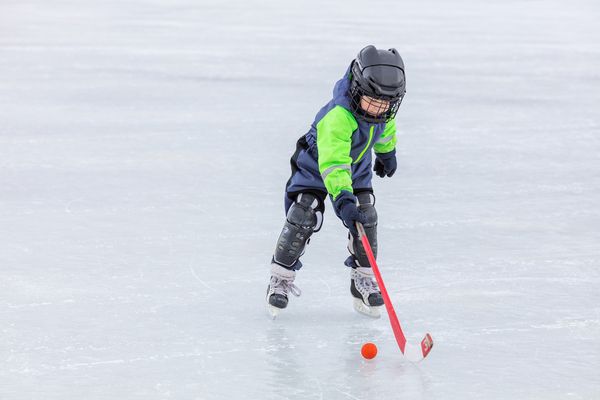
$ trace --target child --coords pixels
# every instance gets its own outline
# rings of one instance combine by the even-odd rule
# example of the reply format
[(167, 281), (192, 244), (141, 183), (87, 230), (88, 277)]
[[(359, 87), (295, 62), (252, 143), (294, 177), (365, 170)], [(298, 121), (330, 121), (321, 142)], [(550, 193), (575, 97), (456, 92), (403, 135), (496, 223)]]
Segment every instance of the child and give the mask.
[(395, 49), (379, 50), (372, 46), (368, 46), (361, 50), (344, 75), (335, 85), (332, 99), (318, 113), (308, 132), (298, 140), (295, 152), (291, 159), (292, 174), (286, 186), (285, 200), (286, 220), (271, 261), (271, 277), (267, 292), (268, 309), (274, 318), (279, 311), (287, 306), (289, 292), (298, 297), (301, 292), (293, 282), (297, 271), (303, 266), (299, 259), (313, 232), (317, 232), (322, 225), (325, 199), (329, 194), (336, 214), (349, 230), (349, 255), (344, 264), (351, 268), (351, 293), (354, 298), (354, 306), (357, 311), (373, 317), (379, 317), (383, 300), (363, 247), (358, 237), (356, 222), (363, 224), (375, 256), (377, 252), (377, 216), (371, 181), (372, 148), (375, 152), (374, 172), (381, 177), (393, 175), (397, 166), (395, 154), (396, 136), (395, 116), (405, 93), (404, 61)]

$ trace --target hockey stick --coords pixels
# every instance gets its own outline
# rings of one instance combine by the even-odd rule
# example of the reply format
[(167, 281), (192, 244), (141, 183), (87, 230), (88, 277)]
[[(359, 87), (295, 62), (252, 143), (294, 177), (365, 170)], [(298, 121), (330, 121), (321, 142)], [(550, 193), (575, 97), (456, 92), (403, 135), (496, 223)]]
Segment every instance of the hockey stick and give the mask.
[(429, 353), (433, 346), (433, 341), (429, 333), (425, 335), (424, 339), (420, 342), (420, 346), (408, 343), (406, 338), (403, 332), (389, 296), (386, 289), (372, 250), (363, 226), (360, 222), (356, 222), (357, 228), (359, 233), (359, 237), (364, 247), (371, 266), (382, 294), (387, 312), (394, 335), (401, 351), (410, 361), (415, 362), (423, 360)]

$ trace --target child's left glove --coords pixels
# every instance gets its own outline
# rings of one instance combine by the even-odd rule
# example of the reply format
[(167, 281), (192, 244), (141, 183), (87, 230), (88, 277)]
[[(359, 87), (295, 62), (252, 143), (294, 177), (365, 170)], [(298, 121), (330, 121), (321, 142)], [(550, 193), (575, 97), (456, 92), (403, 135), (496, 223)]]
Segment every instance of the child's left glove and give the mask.
[(336, 214), (343, 222), (346, 227), (347, 227), (354, 237), (358, 237), (358, 233), (355, 222), (366, 223), (366, 216), (357, 206), (357, 200), (353, 193), (343, 190), (333, 203)]
[(376, 153), (376, 158), (373, 169), (378, 176), (382, 178), (386, 176), (392, 177), (395, 172), (397, 168), (397, 163), (394, 148), (391, 152), (385, 153)]

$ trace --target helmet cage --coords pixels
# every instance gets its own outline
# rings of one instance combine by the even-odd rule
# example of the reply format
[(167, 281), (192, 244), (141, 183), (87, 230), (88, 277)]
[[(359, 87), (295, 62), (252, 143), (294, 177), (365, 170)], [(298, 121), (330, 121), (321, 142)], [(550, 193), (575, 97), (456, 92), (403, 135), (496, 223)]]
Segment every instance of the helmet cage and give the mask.
[[(392, 120), (396, 115), (403, 99), (405, 92), (398, 97), (376, 96), (363, 90), (354, 79), (349, 91), (350, 103), (351, 108), (354, 114), (361, 119), (367, 122), (376, 123), (383, 123)], [(361, 100), (363, 96), (367, 96), (370, 98), (377, 100), (381, 100), (389, 102), (387, 110), (375, 115), (369, 113), (361, 107)], [(366, 99), (369, 104), (370, 100)]]

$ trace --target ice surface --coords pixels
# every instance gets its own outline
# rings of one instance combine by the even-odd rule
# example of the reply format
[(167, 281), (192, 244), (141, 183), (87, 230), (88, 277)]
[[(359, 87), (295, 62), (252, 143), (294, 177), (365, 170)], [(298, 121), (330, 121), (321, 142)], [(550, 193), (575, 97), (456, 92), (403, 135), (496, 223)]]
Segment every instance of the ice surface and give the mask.
[[(515, 1), (327, 2), (146, 0), (76, 1), (5, 0), (0, 3), (0, 399), (600, 399), (600, 72), (600, 4), (595, 1)], [(361, 47), (368, 44), (399, 48), (407, 66), (408, 92), (399, 114), (399, 169), (393, 179), (374, 180), (380, 223), (380, 267), (403, 326), (412, 340), (430, 331), (436, 344), (428, 359), (415, 367), (401, 357), (385, 317), (375, 321), (354, 313), (349, 291), (344, 229), (328, 208), (324, 228), (311, 242), (296, 282), (304, 291), (275, 322), (268, 319), (264, 307), (269, 260), (283, 221), (282, 195), (295, 142), (330, 95), (332, 86)], [(370, 362), (361, 359), (360, 346), (369, 340), (379, 345), (379, 356)]]

